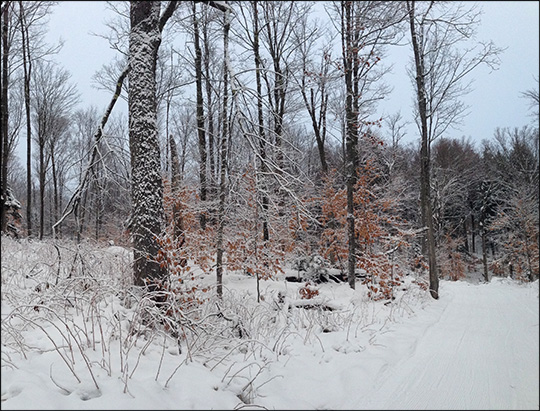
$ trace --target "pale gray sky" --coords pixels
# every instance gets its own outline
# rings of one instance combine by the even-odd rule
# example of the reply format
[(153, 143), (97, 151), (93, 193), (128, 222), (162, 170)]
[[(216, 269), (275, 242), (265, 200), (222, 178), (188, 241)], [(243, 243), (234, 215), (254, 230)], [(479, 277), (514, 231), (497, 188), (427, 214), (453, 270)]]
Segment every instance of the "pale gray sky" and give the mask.
[[(534, 121), (528, 109), (529, 102), (520, 96), (521, 92), (536, 88), (539, 74), (539, 1), (480, 1), (480, 5), (484, 12), (477, 39), (494, 41), (498, 47), (508, 47), (501, 57), (501, 65), (497, 71), (492, 72), (486, 67), (480, 67), (472, 75), (474, 79), (473, 90), (464, 100), (470, 108), (461, 131), (450, 130), (448, 137), (470, 137), (477, 142), (485, 138), (492, 138), (495, 127), (521, 127)], [(104, 39), (91, 35), (91, 31), (106, 34), (107, 30), (104, 24), (108, 13), (105, 1), (61, 1), (55, 8), (49, 24), (50, 31), (47, 38), (50, 43), (62, 37), (66, 43), (56, 58), (70, 72), (81, 93), (84, 105), (93, 104), (104, 110), (110, 99), (110, 93), (93, 89), (91, 78), (102, 65), (112, 60), (115, 54)], [(380, 115), (390, 114), (400, 109), (404, 117), (412, 121), (412, 90), (410, 81), (406, 75), (405, 69), (410, 53), (410, 47), (403, 47), (401, 51), (392, 54), (395, 61), (394, 73), (385, 80), (395, 89), (387, 102), (380, 105)], [(416, 141), (416, 127), (410, 127), (406, 141)]]

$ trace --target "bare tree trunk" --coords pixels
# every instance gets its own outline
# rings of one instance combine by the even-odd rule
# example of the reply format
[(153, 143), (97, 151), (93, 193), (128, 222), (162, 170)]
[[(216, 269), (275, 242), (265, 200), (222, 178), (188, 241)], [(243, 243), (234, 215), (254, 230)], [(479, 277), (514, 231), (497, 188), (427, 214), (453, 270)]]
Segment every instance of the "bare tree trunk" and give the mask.
[(209, 186), (208, 188), (211, 200), (215, 198), (215, 191), (217, 179), (216, 173), (215, 152), (214, 120), (212, 102), (212, 89), (210, 67), (210, 57), (211, 55), (210, 44), (208, 36), (208, 23), (207, 21), (203, 28), (203, 40), (205, 55), (204, 61), (205, 79), (205, 85), (207, 104), (207, 118), (208, 150), (208, 160), (211, 178), (209, 182)]
[(129, 39), (129, 96), (128, 100), (129, 116), (129, 132), (132, 180), (132, 206), (131, 229), (134, 252), (134, 281), (137, 286), (148, 286), (150, 290), (159, 289), (157, 283), (165, 278), (167, 273), (166, 268), (160, 266), (157, 258), (160, 247), (156, 238), (162, 233), (162, 224), (164, 220), (163, 197), (163, 189), (157, 128), (156, 87), (155, 77), (157, 52), (161, 41), (161, 34), (159, 23), (160, 1), (132, 1), (130, 13), (131, 27)]
[(53, 191), (53, 213), (52, 213), (54, 221), (58, 221), (59, 215), (59, 206), (58, 187), (58, 183), (57, 172), (54, 153), (55, 153), (55, 149), (51, 147), (51, 167), (52, 171)]
[[(264, 182), (267, 174), (266, 153), (266, 145), (264, 128), (263, 105), (262, 99), (261, 66), (259, 39), (259, 31), (258, 2), (255, 0), (253, 3), (253, 46), (255, 62), (256, 72), (257, 104), (258, 122), (258, 128), (260, 165)], [(263, 242), (267, 242), (269, 238), (268, 218), (269, 200), (267, 193), (263, 189), (262, 198), (262, 203), (263, 213), (262, 220)]]
[(484, 278), (485, 282), (489, 282), (488, 266), (487, 261), (487, 234), (483, 223), (481, 223), (481, 231), (482, 249), (483, 271)]
[(99, 181), (96, 181), (95, 186), (95, 238), (97, 242), (100, 236), (103, 218), (103, 195), (102, 188)]
[(421, 164), (420, 183), (420, 196), (422, 220), (423, 225), (427, 228), (426, 248), (422, 247), (427, 253), (428, 257), (430, 289), (430, 294), (434, 299), (438, 299), (438, 293), (439, 283), (436, 262), (435, 240), (433, 222), (430, 191), (430, 144), (428, 132), (427, 117), (427, 107), (425, 85), (425, 77), (422, 53), (416, 31), (415, 14), (414, 6), (415, 1), (407, 2), (408, 9), (412, 44), (415, 58), (416, 74), (417, 99), (421, 125), (421, 141), (420, 160)]
[(534, 282), (534, 274), (532, 260), (534, 257), (531, 256), (530, 240), (529, 239), (527, 231), (525, 229), (525, 244), (526, 254), (528, 266), (529, 275), (528, 276), (530, 282)]
[(222, 130), (223, 135), (221, 139), (220, 154), (221, 159), (220, 164), (219, 208), (218, 213), (217, 251), (216, 267), (217, 293), (218, 297), (222, 299), (223, 291), (222, 279), (223, 273), (223, 265), (224, 243), (223, 239), (225, 219), (226, 183), (227, 155), (229, 133), (228, 106), (228, 71), (227, 67), (229, 56), (228, 48), (230, 24), (230, 11), (225, 11), (224, 38), (224, 57), (225, 61), (224, 66), (223, 82), (224, 86), (223, 97), (222, 119), (223, 123)]
[(475, 219), (474, 214), (471, 214), (471, 246), (472, 254), (474, 255), (476, 252), (476, 248), (475, 244), (476, 240), (475, 223)]
[(39, 139), (39, 185), (40, 207), (40, 212), (39, 216), (40, 222), (39, 239), (42, 240), (44, 235), (44, 231), (45, 193), (45, 183), (46, 171), (45, 158), (44, 147), (45, 143), (44, 140), (43, 131), (38, 129)]
[[(195, 58), (196, 88), (196, 106), (197, 112), (196, 116), (198, 135), (198, 143), (200, 158), (199, 168), (200, 190), (200, 199), (204, 208), (207, 198), (207, 154), (206, 145), (205, 126), (202, 83), (202, 54), (200, 45), (198, 21), (196, 14), (196, 6), (193, 2), (193, 18), (194, 36)], [(199, 218), (201, 229), (205, 231), (206, 225), (206, 210), (202, 209)]]
[(26, 156), (26, 164), (27, 196), (26, 207), (27, 233), (28, 237), (32, 237), (32, 183), (31, 179), (32, 175), (31, 164), (31, 149), (32, 145), (31, 130), (31, 117), (30, 94), (30, 86), (32, 67), (32, 63), (30, 58), (29, 37), (28, 28), (26, 24), (26, 18), (23, 1), (19, 0), (21, 34), (23, 59), (24, 81), (24, 93), (26, 120), (26, 141), (27, 145)]
[(7, 224), (7, 218), (5, 204), (7, 197), (7, 173), (8, 151), (8, 121), (9, 117), (8, 108), (8, 92), (9, 70), (8, 64), (10, 48), (8, 38), (9, 14), (10, 2), (4, 2), (3, 6), (2, 35), (2, 88), (1, 93), (2, 97), (1, 106), (2, 116), (1, 114), (2, 124), (1, 128), (0, 159), (1, 163), (0, 170), (0, 228), (2, 232), (6, 232)]
[[(326, 130), (326, 120), (328, 104), (328, 99), (327, 86), (329, 66), (330, 64), (326, 50), (324, 50), (319, 74), (314, 81), (317, 85), (317, 92), (320, 92), (320, 104), (315, 97), (316, 94), (313, 86), (309, 87), (309, 98), (308, 95), (308, 85), (306, 81), (309, 76), (310, 78), (307, 62), (310, 57), (308, 52), (304, 52), (302, 56), (302, 66), (303, 74), (301, 78), (301, 85), (300, 89), (304, 103), (310, 117), (313, 131), (315, 135), (321, 168), (320, 176), (326, 176), (328, 173), (328, 167), (325, 150)], [(309, 39), (304, 39), (303, 42), (307, 43)]]
[(342, 2), (342, 29), (343, 59), (345, 74), (346, 96), (346, 102), (345, 106), (346, 114), (346, 135), (345, 139), (346, 153), (346, 179), (347, 201), (347, 214), (348, 264), (348, 283), (351, 288), (355, 289), (356, 247), (355, 224), (354, 209), (354, 189), (357, 178), (357, 165), (358, 161), (357, 156), (358, 134), (358, 114), (353, 101), (356, 97), (354, 87), (354, 61), (358, 53), (354, 51), (353, 37), (353, 14), (352, 7), (350, 2)]
[(309, 111), (312, 121), (313, 129), (315, 134), (321, 167), (321, 172), (323, 176), (328, 176), (328, 166), (326, 158), (325, 146), (326, 132), (326, 116), (328, 97), (325, 90), (325, 86), (323, 83), (321, 90), (322, 95), (318, 122), (315, 115), (315, 103), (313, 90), (311, 90), (310, 107)]

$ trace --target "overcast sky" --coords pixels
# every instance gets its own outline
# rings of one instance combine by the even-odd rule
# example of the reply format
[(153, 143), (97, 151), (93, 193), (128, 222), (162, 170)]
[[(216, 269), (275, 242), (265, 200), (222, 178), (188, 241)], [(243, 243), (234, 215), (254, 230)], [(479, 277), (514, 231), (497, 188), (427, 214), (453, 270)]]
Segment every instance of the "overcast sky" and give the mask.
[[(533, 121), (528, 108), (530, 103), (519, 94), (525, 91), (537, 88), (539, 73), (539, 1), (483, 1), (478, 3), (484, 12), (478, 32), (478, 40), (493, 40), (498, 47), (507, 47), (501, 56), (501, 65), (497, 71), (492, 72), (486, 67), (479, 67), (472, 75), (474, 79), (473, 90), (464, 100), (470, 108), (461, 130), (449, 130), (448, 137), (471, 137), (475, 142), (492, 137), (496, 127), (521, 127)], [(92, 88), (92, 76), (104, 64), (112, 60), (115, 54), (104, 39), (92, 35), (91, 32), (105, 34), (108, 30), (104, 24), (110, 14), (104, 1), (61, 1), (54, 9), (49, 25), (48, 42), (58, 41), (61, 36), (66, 42), (56, 59), (72, 74), (72, 81), (76, 83), (81, 94), (84, 106), (95, 105), (103, 111), (110, 100), (110, 93)], [(393, 52), (394, 72), (385, 79), (395, 89), (387, 102), (381, 104), (379, 112), (383, 116), (400, 110), (404, 117), (412, 121), (412, 85), (406, 74), (405, 69), (411, 50), (404, 46), (400, 52)], [(406, 141), (417, 141), (416, 127), (410, 127)]]

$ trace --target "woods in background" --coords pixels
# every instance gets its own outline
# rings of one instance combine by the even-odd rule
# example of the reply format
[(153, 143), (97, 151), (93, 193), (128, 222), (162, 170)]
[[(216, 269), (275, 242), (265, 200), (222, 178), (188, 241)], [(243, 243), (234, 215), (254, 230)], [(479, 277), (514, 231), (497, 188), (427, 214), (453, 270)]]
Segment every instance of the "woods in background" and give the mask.
[[(55, 2), (2, 1), (2, 106), (1, 149), (2, 233), (28, 237), (107, 240), (135, 248), (134, 281), (138, 286), (167, 279), (168, 274), (188, 275), (190, 260), (210, 273), (217, 269), (218, 289), (224, 270), (240, 270), (261, 280), (271, 278), (298, 259), (318, 254), (353, 287), (360, 277), (375, 298), (391, 298), (391, 290), (409, 270), (426, 271), (427, 288), (438, 298), (438, 278), (458, 279), (479, 268), (488, 282), (491, 275), (507, 275), (533, 282), (539, 275), (539, 174), (538, 89), (516, 90), (531, 102), (532, 120), (530, 126), (497, 128), (492, 136), (472, 136), (481, 143), (446, 137), (447, 130), (457, 125), (468, 109), (460, 101), (469, 89), (470, 73), (482, 63), (496, 68), (500, 51), (493, 43), (473, 43), (470, 49), (456, 47), (467, 43), (479, 22), (476, 8), (428, 2), (324, 2), (329, 19), (325, 25), (315, 2), (113, 2), (118, 18), (107, 38), (120, 54), (95, 75), (96, 83), (112, 92), (110, 109), (84, 106), (68, 72), (50, 59), (61, 45), (42, 44), (47, 16), (54, 12)], [(395, 44), (410, 44), (409, 73), (414, 87), (415, 105), (401, 108), (416, 113), (419, 143), (403, 144), (405, 124), (399, 112), (385, 118), (378, 114), (377, 103), (388, 95), (385, 58)], [(119, 96), (129, 100), (129, 116), (111, 111)], [(26, 165), (22, 165), (14, 150), (24, 140), (27, 146)]]

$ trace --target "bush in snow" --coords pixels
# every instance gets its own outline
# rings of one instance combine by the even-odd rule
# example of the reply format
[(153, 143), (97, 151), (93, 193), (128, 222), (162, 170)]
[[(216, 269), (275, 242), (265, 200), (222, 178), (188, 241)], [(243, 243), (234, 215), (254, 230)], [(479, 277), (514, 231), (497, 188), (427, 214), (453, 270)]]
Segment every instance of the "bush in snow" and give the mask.
[(328, 282), (329, 276), (328, 262), (320, 255), (314, 255), (307, 257), (301, 257), (294, 261), (292, 268), (298, 271), (299, 277), (302, 281), (317, 283)]

